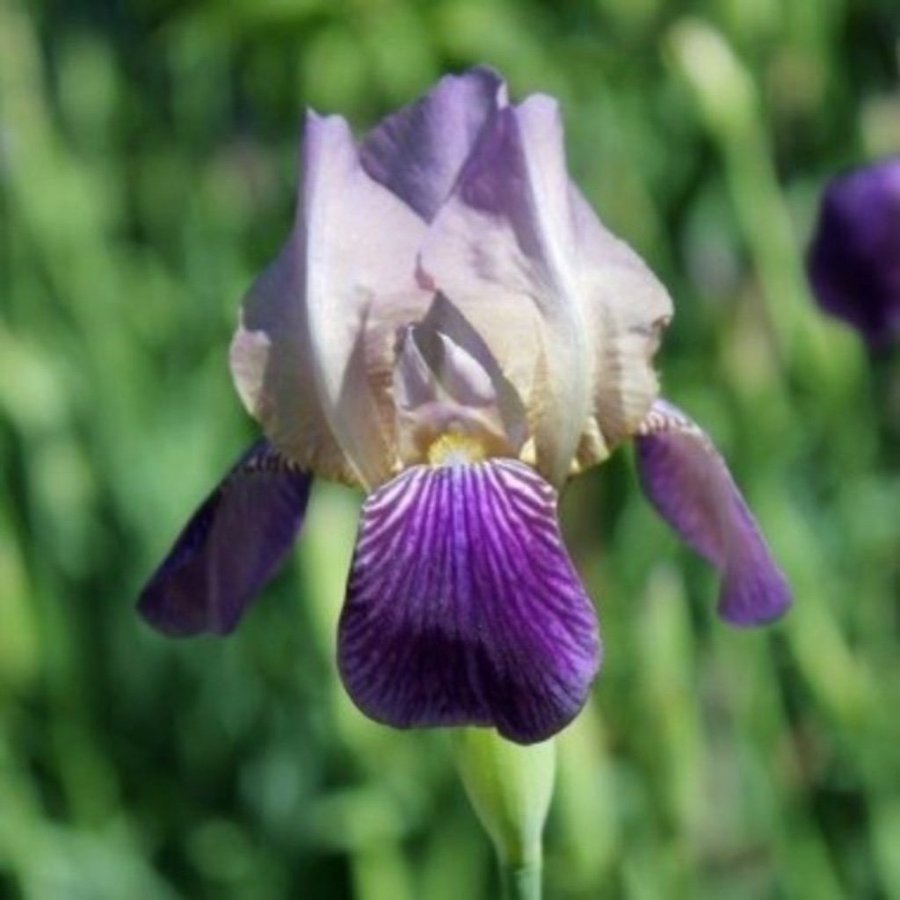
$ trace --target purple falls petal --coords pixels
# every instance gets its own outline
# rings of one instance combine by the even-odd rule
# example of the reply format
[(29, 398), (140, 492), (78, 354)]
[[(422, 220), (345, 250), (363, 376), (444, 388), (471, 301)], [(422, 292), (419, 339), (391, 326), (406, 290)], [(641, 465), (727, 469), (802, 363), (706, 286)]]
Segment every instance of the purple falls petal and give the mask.
[(723, 577), (719, 601), (719, 613), (729, 623), (740, 626), (766, 623), (783, 614), (791, 603), (790, 589), (724, 461), (705, 433), (674, 405), (659, 400), (653, 406), (636, 437), (638, 469), (644, 491), (661, 515), (676, 531), (684, 541), (719, 570)]
[(853, 325), (873, 348), (882, 347), (900, 338), (900, 155), (845, 174), (832, 180), (823, 195), (817, 226), (807, 257), (807, 270), (814, 293), (823, 309)]
[(147, 622), (160, 631), (171, 636), (189, 636), (205, 633), (227, 634), (234, 629), (249, 603), (271, 578), (287, 556), (302, 524), (312, 481), (310, 474), (295, 468), (263, 439), (252, 446), (196, 511), (139, 597), (138, 609)]
[(600, 650), (596, 615), (563, 544), (556, 518), (556, 491), (531, 469), (517, 461), (494, 459), (487, 462), (439, 467), (413, 466), (369, 496), (365, 503), (339, 631), (339, 667), (346, 689), (359, 708), (371, 718), (398, 728), (471, 725), (494, 726), (506, 738), (523, 744), (544, 740), (560, 730), (580, 711), (599, 666)]

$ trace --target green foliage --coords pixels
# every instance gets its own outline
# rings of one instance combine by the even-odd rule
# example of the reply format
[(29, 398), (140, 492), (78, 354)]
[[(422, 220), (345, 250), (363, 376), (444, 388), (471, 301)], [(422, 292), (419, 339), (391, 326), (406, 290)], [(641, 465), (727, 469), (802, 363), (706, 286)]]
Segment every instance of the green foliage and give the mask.
[(356, 496), (326, 485), (312, 501), (308, 530), (292, 563), (232, 639), (171, 642), (150, 633), (133, 615), (134, 596), (192, 508), (255, 433), (231, 388), (225, 358), (240, 295), (288, 231), (296, 181), (296, 141), (302, 106), (342, 112), (362, 128), (449, 69), (487, 61), (509, 76), (514, 95), (544, 89), (563, 100), (573, 173), (610, 226), (640, 249), (674, 293), (678, 312), (659, 359), (667, 394), (708, 426), (740, 480), (797, 592), (796, 610), (768, 632), (733, 632), (713, 618), (714, 578), (667, 533), (638, 492), (626, 452), (571, 485), (562, 508), (574, 555), (601, 609), (607, 657), (589, 709), (559, 741), (558, 783), (545, 850), (550, 898), (900, 898), (900, 370), (897, 357), (869, 361), (853, 335), (817, 316), (802, 280), (802, 251), (822, 180), (837, 168), (900, 147), (900, 103), (894, 93), (899, 7), (887, 1), (616, 0), (339, 0), (39, 2), (0, 1), (0, 896), (28, 900), (277, 900), (289, 897), (450, 900), (496, 896), (490, 849), (454, 775), (448, 738), (438, 733), (393, 733), (361, 718), (340, 690), (333, 661), (334, 629), (355, 527)]

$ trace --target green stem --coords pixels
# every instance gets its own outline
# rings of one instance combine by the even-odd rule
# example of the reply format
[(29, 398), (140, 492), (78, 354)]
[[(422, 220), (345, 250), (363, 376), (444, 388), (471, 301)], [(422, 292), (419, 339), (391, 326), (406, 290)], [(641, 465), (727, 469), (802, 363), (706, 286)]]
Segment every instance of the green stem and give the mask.
[(503, 900), (541, 900), (542, 894), (542, 868), (540, 860), (532, 863), (519, 865), (509, 864), (501, 861), (500, 865)]

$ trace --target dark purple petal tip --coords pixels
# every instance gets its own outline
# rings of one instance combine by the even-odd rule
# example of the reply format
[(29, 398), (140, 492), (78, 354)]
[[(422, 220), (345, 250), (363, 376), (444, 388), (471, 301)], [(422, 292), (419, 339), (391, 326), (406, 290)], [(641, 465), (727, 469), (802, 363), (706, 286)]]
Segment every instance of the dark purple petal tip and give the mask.
[(556, 519), (556, 492), (531, 469), (513, 460), (494, 459), (483, 463), (410, 468), (369, 496), (365, 503), (339, 630), (339, 668), (347, 691), (362, 711), (374, 719), (398, 728), (471, 725), (494, 726), (503, 736), (520, 743), (538, 742), (561, 730), (581, 709), (599, 666), (600, 650), (596, 615), (564, 547)]
[(721, 456), (703, 431), (677, 408), (663, 401), (657, 401), (636, 437), (638, 470), (643, 489), (660, 514), (688, 545), (718, 569), (723, 577), (718, 607), (721, 617), (735, 626), (749, 626), (767, 623), (781, 616), (791, 604), (791, 592), (784, 576), (774, 560), (768, 546)]
[(191, 636), (203, 633), (227, 634), (234, 629), (249, 603), (272, 577), (289, 552), (303, 521), (312, 479), (309, 474), (294, 468), (264, 439), (253, 445), (196, 511), (139, 597), (138, 610), (149, 624), (170, 636)]
[(900, 157), (895, 157), (850, 172), (832, 180), (824, 191), (816, 229), (807, 255), (807, 270), (814, 294), (824, 310), (843, 319), (856, 328), (873, 348), (882, 347), (900, 338)]

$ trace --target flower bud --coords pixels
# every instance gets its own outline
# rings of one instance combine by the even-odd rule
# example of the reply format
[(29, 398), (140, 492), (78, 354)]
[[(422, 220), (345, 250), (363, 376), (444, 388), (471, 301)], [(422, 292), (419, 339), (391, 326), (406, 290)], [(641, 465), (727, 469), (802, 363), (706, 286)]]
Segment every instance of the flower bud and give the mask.
[(556, 748), (553, 740), (525, 746), (506, 741), (494, 729), (466, 728), (455, 732), (454, 748), (457, 766), (467, 794), (480, 821), (494, 843), (509, 896), (539, 898), (542, 855), (542, 834), (552, 795), (555, 775)]

